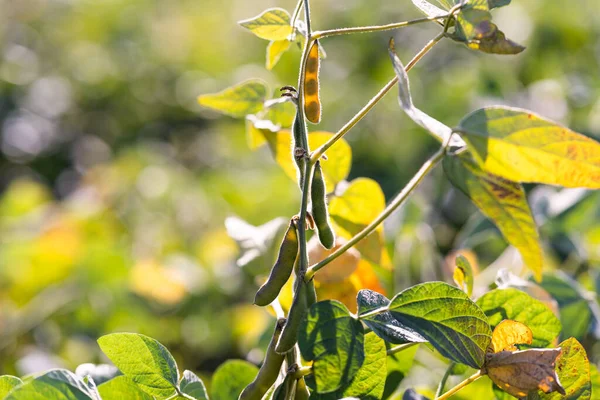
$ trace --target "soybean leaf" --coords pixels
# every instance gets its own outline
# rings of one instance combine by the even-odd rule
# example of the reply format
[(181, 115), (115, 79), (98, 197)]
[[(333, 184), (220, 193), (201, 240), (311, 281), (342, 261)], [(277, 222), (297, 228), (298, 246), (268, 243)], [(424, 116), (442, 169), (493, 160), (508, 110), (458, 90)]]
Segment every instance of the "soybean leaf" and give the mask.
[[(321, 160), (321, 165), (323, 174), (326, 184), (326, 188), (328, 193), (333, 191), (338, 183), (346, 178), (350, 170), (352, 155), (351, 149), (348, 143), (343, 139), (338, 141), (326, 152), (327, 160)], [(290, 150), (292, 139), (291, 131), (286, 130), (282, 130), (269, 139), (269, 146), (277, 163), (281, 166), (285, 173), (291, 178), (297, 181), (296, 166)], [(325, 143), (334, 134), (327, 132), (319, 132), (312, 132), (309, 136), (309, 146), (314, 149)]]
[(468, 115), (461, 121), (458, 129), (467, 143), (476, 162), (486, 171), (512, 181), (521, 182), (534, 182), (572, 187), (600, 188), (600, 143), (543, 118), (526, 110), (498, 106), (478, 110)]
[(285, 39), (283, 40), (279, 40), (271, 41), (267, 47), (266, 54), (266, 67), (269, 71), (275, 66), (281, 57), (289, 48), (291, 44), (290, 40)]
[(253, 114), (261, 110), (267, 95), (268, 90), (266, 85), (263, 81), (256, 79), (251, 79), (226, 89), (218, 93), (201, 95), (198, 98), (199, 104), (203, 106), (237, 118), (242, 118), (249, 114)]
[(102, 400), (119, 400), (123, 399), (132, 400), (153, 400), (153, 397), (142, 390), (129, 378), (125, 376), (118, 376), (98, 386), (99, 393), (102, 397)]
[(47, 372), (19, 386), (12, 390), (5, 400), (95, 400), (96, 398), (93, 393), (79, 377), (69, 371), (60, 369), (55, 369)]
[(258, 16), (244, 20), (238, 22), (240, 25), (248, 29), (257, 36), (263, 39), (274, 41), (283, 40), (287, 39), (289, 35), (294, 31), (290, 23), (291, 18), (289, 14), (286, 10), (279, 8), (271, 8), (264, 11)]
[(242, 360), (229, 360), (224, 363), (217, 369), (213, 375), (210, 396), (211, 400), (226, 400), (237, 399), (240, 394), (247, 385), (253, 381), (258, 372), (258, 368), (254, 365)]
[(102, 350), (108, 357), (124, 374), (130, 378), (146, 392), (153, 395), (166, 397), (176, 393), (174, 389), (178, 387), (179, 375), (176, 362), (167, 349), (156, 340), (141, 334), (125, 333), (118, 333), (102, 336), (97, 340)]
[[(525, 50), (525, 47), (507, 38), (503, 32), (499, 30), (495, 24), (490, 24), (493, 33), (483, 38), (468, 41), (464, 41), (467, 46), (472, 49), (492, 54), (497, 54), (512, 55), (517, 54)], [(457, 41), (463, 41), (460, 37), (453, 36), (449, 36)]]
[(592, 320), (592, 313), (588, 301), (584, 296), (583, 290), (578, 283), (569, 278), (566, 274), (558, 272), (557, 275), (548, 274), (544, 274), (540, 286), (551, 295), (558, 304), (561, 323), (563, 327), (561, 333), (561, 337), (565, 338), (574, 337), (581, 341), (588, 331)]
[(336, 400), (344, 398), (353, 397), (359, 398), (362, 400), (380, 400), (384, 390), (387, 372), (386, 365), (386, 349), (385, 342), (372, 332), (365, 336), (364, 349), (365, 359), (362, 365), (348, 386), (333, 393), (321, 394), (314, 394), (310, 399), (319, 400)]
[[(399, 104), (406, 114), (416, 123), (425, 129), (441, 142), (444, 143), (452, 136), (452, 129), (430, 116), (420, 110), (413, 105), (408, 77), (405, 69), (401, 61), (395, 52), (393, 40), (390, 40), (389, 49), (389, 54), (391, 58), (394, 70), (399, 80)], [(450, 142), (450, 145), (458, 147), (464, 146), (464, 141), (455, 134)]]
[(8, 375), (0, 376), (0, 399), (2, 399), (13, 389), (23, 383), (23, 381), (17, 377), (12, 376)]
[(590, 364), (590, 370), (591, 386), (592, 394), (596, 394), (600, 393), (600, 374), (596, 365), (591, 363)]
[(511, 0), (488, 0), (488, 4), (490, 9), (501, 7), (505, 6), (511, 3)]
[(427, 16), (430, 17), (442, 16), (447, 15), (447, 12), (425, 0), (412, 0), (412, 3)]
[(537, 280), (541, 279), (541, 275), (543, 262), (541, 246), (539, 242), (539, 236), (523, 189), (520, 184), (512, 182), (482, 170), (472, 159), (468, 153), (464, 153), (459, 156), (448, 156), (444, 158), (443, 164), (446, 175), (454, 185), (469, 197), (482, 213), (492, 220), (509, 243), (516, 247), (521, 254), (525, 263), (533, 272)]
[(180, 383), (180, 391), (198, 400), (208, 400), (208, 397), (206, 389), (202, 380), (192, 372), (188, 370), (184, 370), (183, 377)]
[(462, 255), (458, 255), (456, 258), (456, 266), (453, 275), (454, 282), (458, 285), (457, 286), (467, 293), (470, 297), (472, 295), (473, 285), (473, 270), (470, 263), (466, 257)]
[(461, 290), (442, 282), (429, 282), (408, 288), (394, 297), (389, 307), (390, 313), (403, 325), (411, 327), (425, 338), (444, 356), (454, 361), (478, 368), (483, 365), (485, 352), (491, 341), (491, 331), (485, 315), (479, 307)]
[(300, 328), (298, 342), (303, 358), (308, 361), (313, 361), (313, 374), (317, 393), (327, 393), (336, 391), (352, 380), (365, 360), (363, 327), (359, 320), (354, 317), (342, 303), (334, 300), (329, 300), (315, 303), (307, 314)]
[(496, 327), (502, 320), (508, 319), (523, 323), (531, 329), (533, 336), (532, 347), (546, 347), (551, 344), (561, 331), (561, 326), (560, 322), (548, 307), (540, 301), (535, 299), (523, 292), (516, 289), (508, 288), (510, 289), (498, 289), (488, 292), (477, 300), (479, 306), (487, 316), (489, 322), (492, 327)]
[[(388, 342), (395, 344), (401, 344), (411, 342), (426, 342), (427, 340), (417, 332), (410, 328), (402, 325), (395, 319), (389, 311), (386, 311), (373, 316), (362, 318), (362, 321), (379, 337)], [(365, 289), (360, 291), (357, 296), (358, 310), (359, 316), (368, 312), (379, 308), (386, 307), (390, 304), (390, 300), (381, 294), (371, 290)]]
[(590, 364), (584, 348), (576, 339), (570, 338), (560, 344), (562, 352), (556, 363), (556, 368), (560, 382), (564, 388), (566, 393), (564, 396), (557, 393), (546, 394), (542, 392), (530, 394), (527, 399), (558, 400), (586, 400), (591, 399), (592, 391), (592, 386), (590, 378)]

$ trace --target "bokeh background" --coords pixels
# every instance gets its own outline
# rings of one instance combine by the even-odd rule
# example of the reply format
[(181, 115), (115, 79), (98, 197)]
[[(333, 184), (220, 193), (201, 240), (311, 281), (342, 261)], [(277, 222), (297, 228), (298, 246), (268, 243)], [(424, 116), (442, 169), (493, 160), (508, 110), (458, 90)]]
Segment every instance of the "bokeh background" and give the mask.
[[(95, 341), (102, 334), (128, 330), (152, 336), (168, 346), (183, 367), (208, 375), (227, 358), (245, 358), (258, 363), (273, 316), (251, 305), (256, 286), (255, 273), (235, 264), (241, 253), (238, 243), (228, 236), (224, 221), (233, 215), (257, 227), (279, 217), (288, 218), (298, 210), (298, 188), (277, 165), (266, 147), (252, 152), (247, 145), (244, 121), (220, 116), (198, 105), (195, 98), (253, 77), (264, 79), (273, 89), (296, 82), (299, 49), (293, 47), (272, 71), (264, 69), (266, 43), (235, 23), (258, 14), (267, 7), (279, 6), (293, 12), (295, 0), (0, 0), (0, 372), (21, 375), (54, 367), (74, 368), (85, 362), (104, 362)], [(451, 126), (472, 109), (495, 103), (527, 108), (600, 140), (600, 17), (597, 0), (554, 1), (514, 0), (510, 6), (494, 11), (494, 20), (508, 37), (528, 47), (518, 56), (494, 56), (475, 52), (448, 40), (443, 41), (409, 73), (416, 105)], [(405, 208), (386, 225), (386, 243), (395, 273), (392, 281), (381, 283), (393, 292), (423, 280), (449, 279), (443, 258), (458, 248), (470, 248), (482, 271), (480, 286), (492, 284), (498, 267), (510, 267), (512, 257), (499, 233), (447, 182), (440, 169), (430, 176)], [(600, 359), (594, 315), (600, 265), (600, 196), (591, 192), (527, 186), (544, 241), (548, 270), (562, 269), (587, 293), (590, 323), (576, 332), (594, 362)], [(324, 117), (319, 129), (334, 132), (394, 75), (387, 54), (388, 37), (395, 36), (397, 50), (405, 62), (440, 30), (434, 23), (391, 32), (330, 38), (322, 42), (328, 55), (320, 70)], [(365, 176), (379, 181), (388, 200), (400, 189), (438, 144), (402, 114), (392, 93), (346, 136), (354, 154), (350, 178)], [(421, 16), (408, 0), (314, 0), (313, 25), (317, 29), (396, 22)]]

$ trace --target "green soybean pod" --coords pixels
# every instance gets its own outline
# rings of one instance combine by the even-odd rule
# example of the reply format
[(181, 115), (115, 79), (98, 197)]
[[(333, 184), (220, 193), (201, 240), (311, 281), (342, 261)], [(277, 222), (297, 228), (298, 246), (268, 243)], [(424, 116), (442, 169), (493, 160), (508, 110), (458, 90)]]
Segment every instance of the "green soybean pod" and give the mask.
[(273, 302), (291, 275), (298, 252), (298, 238), (296, 226), (293, 220), (291, 220), (280, 247), (278, 257), (272, 269), (268, 280), (260, 287), (255, 296), (254, 304), (261, 306), (265, 306)]
[(273, 395), (272, 400), (286, 400), (290, 398), (289, 394), (296, 390), (296, 381), (292, 374), (288, 374), (285, 378), (283, 382), (278, 386)]
[(275, 350), (281, 354), (285, 354), (293, 348), (297, 342), (298, 330), (301, 322), (307, 311), (307, 299), (304, 280), (299, 279), (296, 284), (293, 301), (285, 324)]
[(273, 335), (266, 352), (265, 360), (253, 382), (250, 383), (242, 392), (239, 397), (239, 400), (261, 400), (265, 394), (276, 381), (285, 357), (286, 356), (276, 353), (275, 348), (286, 320), (282, 318), (277, 321)]
[(321, 168), (320, 161), (316, 161), (311, 187), (311, 193), (312, 213), (317, 229), (320, 242), (325, 248), (329, 249), (333, 248), (335, 241), (335, 235), (329, 223), (329, 219), (326, 198), (326, 187)]
[(297, 173), (299, 186), (302, 188), (304, 179), (306, 158), (305, 150), (307, 147), (306, 139), (305, 124), (302, 122), (300, 113), (297, 111), (293, 126), (292, 127), (293, 140), (292, 145), (292, 156), (297, 167)]
[(305, 284), (307, 308), (309, 308), (314, 304), (317, 302), (317, 296), (314, 284), (314, 278), (309, 281), (309, 282)]

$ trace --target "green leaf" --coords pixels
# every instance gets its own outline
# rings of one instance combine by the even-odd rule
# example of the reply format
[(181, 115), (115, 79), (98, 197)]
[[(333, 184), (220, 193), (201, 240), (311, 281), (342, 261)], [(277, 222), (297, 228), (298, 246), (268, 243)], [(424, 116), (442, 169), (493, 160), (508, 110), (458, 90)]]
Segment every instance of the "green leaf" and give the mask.
[(394, 297), (389, 307), (389, 311), (401, 324), (412, 328), (424, 337), (444, 356), (454, 361), (469, 365), (474, 368), (478, 368), (483, 364), (486, 350), (491, 341), (491, 331), (485, 315), (479, 307), (461, 290), (442, 282), (429, 282), (408, 288)]
[(216, 94), (199, 95), (198, 100), (199, 104), (203, 106), (237, 118), (242, 118), (249, 114), (253, 114), (262, 110), (268, 91), (266, 84), (262, 81), (257, 79), (251, 79), (226, 89)]
[(266, 67), (269, 71), (275, 66), (281, 57), (289, 48), (291, 43), (288, 39), (281, 40), (271, 41), (267, 47), (266, 54)]
[(590, 363), (590, 370), (591, 386), (592, 394), (599, 394), (600, 392), (600, 374), (596, 365)]
[(540, 279), (543, 265), (542, 251), (536, 226), (527, 201), (525, 193), (520, 184), (512, 182), (484, 171), (474, 162), (468, 153), (464, 153), (459, 156), (446, 156), (443, 162), (444, 170), (452, 184), (465, 193), (481, 211), (485, 215), (492, 220), (509, 243), (516, 247), (520, 252), (526, 265), (532, 270), (538, 280)]
[(4, 400), (96, 400), (94, 394), (79, 377), (69, 371), (60, 369), (55, 369), (47, 372), (15, 388)]
[[(556, 363), (556, 369), (561, 384), (565, 390), (566, 394), (565, 396), (555, 392), (548, 394), (539, 391), (537, 394), (538, 398), (544, 400), (586, 400), (591, 399), (592, 391), (592, 386), (590, 374), (590, 364), (584, 348), (576, 339), (570, 338), (563, 342), (558, 346), (563, 350)], [(536, 398), (535, 396), (528, 396), (528, 400), (531, 397)]]
[(208, 400), (208, 397), (206, 389), (202, 380), (192, 372), (188, 370), (185, 370), (180, 385), (181, 392), (191, 396), (197, 400)]
[[(395, 319), (389, 311), (388, 311), (364, 318), (361, 320), (379, 337), (388, 342), (395, 344), (402, 344), (412, 342), (426, 342), (427, 340), (417, 332), (410, 328), (402, 325)], [(381, 294), (371, 290), (365, 289), (359, 291), (357, 296), (358, 312), (359, 316), (373, 310), (384, 307), (388, 307), (391, 301)]]
[(0, 376), (0, 399), (2, 399), (13, 389), (23, 383), (23, 381), (17, 377), (12, 376), (8, 375)]
[(237, 22), (242, 26), (248, 29), (257, 36), (263, 39), (274, 41), (285, 40), (294, 31), (290, 23), (291, 18), (289, 14), (286, 10), (279, 8), (270, 8), (255, 17)]
[[(497, 28), (496, 24), (489, 24), (492, 26), (493, 34), (480, 39), (476, 39), (464, 42), (469, 48), (492, 54), (497, 54), (512, 55), (520, 53), (525, 50), (525, 47), (506, 38), (505, 34)], [(458, 38), (451, 36), (454, 39), (458, 41), (463, 41)]]
[[(488, 36), (493, 33), (491, 25), (491, 15), (489, 11), (489, 7), (488, 0), (469, 0), (456, 15), (457, 25), (456, 30), (458, 35), (468, 41), (475, 39), (479, 39)], [(464, 2), (464, 0), (438, 0), (439, 3), (448, 10), (457, 5)]]
[(339, 390), (334, 393), (320, 394), (315, 394), (311, 396), (311, 400), (336, 400), (344, 398), (353, 397), (359, 398), (362, 400), (380, 400), (384, 390), (387, 372), (386, 363), (387, 356), (385, 342), (372, 332), (365, 336), (364, 349), (365, 359), (362, 365), (348, 386)]
[(414, 362), (415, 356), (420, 346), (413, 346), (400, 352), (387, 356), (387, 369), (388, 375), (386, 378), (386, 382), (383, 397), (383, 399), (388, 399), (396, 390), (407, 374), (408, 374), (412, 367)]
[(503, 320), (508, 319), (523, 323), (531, 329), (533, 336), (532, 348), (549, 347), (561, 330), (561, 323), (547, 306), (540, 301), (533, 298), (527, 294), (516, 289), (508, 288), (510, 289), (497, 289), (487, 293), (476, 301), (479, 306), (487, 316), (490, 324), (494, 328)]
[(543, 118), (526, 110), (504, 107), (490, 107), (475, 111), (464, 118), (457, 129), (467, 143), (476, 162), (486, 171), (512, 181), (521, 182), (533, 182), (570, 187), (600, 188), (600, 143)]
[(488, 0), (488, 4), (490, 9), (501, 7), (505, 6), (511, 3), (511, 0)]
[(539, 285), (551, 295), (558, 303), (560, 314), (560, 318), (563, 329), (560, 336), (564, 338), (574, 337), (579, 340), (582, 340), (589, 330), (592, 318), (592, 313), (588, 304), (588, 300), (584, 297), (584, 289), (579, 286), (578, 283), (569, 278), (566, 274), (558, 272), (557, 275), (544, 274), (542, 280)]
[(143, 389), (147, 393), (154, 395), (167, 397), (175, 393), (175, 388), (178, 387), (179, 375), (175, 360), (166, 348), (156, 340), (140, 334), (126, 333), (118, 333), (102, 336), (97, 340), (102, 350), (117, 367)]
[(472, 295), (473, 285), (473, 270), (467, 258), (462, 255), (456, 256), (456, 267), (453, 276), (454, 280), (458, 287), (470, 296)]
[(363, 363), (365, 358), (364, 347), (364, 334), (361, 322), (354, 317), (342, 303), (334, 300), (327, 300), (315, 304), (311, 307), (300, 328), (298, 342), (303, 358), (308, 361), (313, 361), (313, 372), (317, 393), (326, 393), (333, 392), (351, 381)]
[(123, 399), (132, 400), (153, 400), (153, 397), (143, 391), (129, 378), (125, 376), (118, 376), (98, 386), (99, 392), (103, 400), (119, 400)]
[(229, 360), (222, 364), (215, 372), (212, 379), (211, 392), (211, 400), (228, 400), (237, 399), (246, 386), (253, 381), (258, 372), (258, 368), (252, 364), (242, 360)]

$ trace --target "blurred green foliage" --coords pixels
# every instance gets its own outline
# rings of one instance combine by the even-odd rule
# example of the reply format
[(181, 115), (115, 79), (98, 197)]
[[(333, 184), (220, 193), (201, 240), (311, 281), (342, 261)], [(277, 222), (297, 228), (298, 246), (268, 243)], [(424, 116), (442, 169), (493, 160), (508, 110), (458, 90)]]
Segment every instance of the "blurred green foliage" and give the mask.
[[(264, 69), (266, 44), (234, 23), (257, 14), (268, 6), (294, 8), (294, 0), (18, 0), (0, 0), (0, 372), (20, 375), (60, 365), (72, 369), (84, 362), (103, 362), (95, 338), (113, 331), (143, 332), (165, 344), (185, 367), (209, 374), (228, 357), (260, 362), (273, 316), (250, 305), (257, 286), (253, 275), (235, 265), (240, 251), (225, 229), (224, 218), (235, 215), (255, 225), (297, 213), (298, 186), (277, 166), (266, 148), (253, 153), (247, 148), (244, 122), (221, 117), (196, 105), (197, 94), (215, 92), (248, 78), (262, 78), (274, 89), (296, 81), (299, 50), (287, 52), (272, 72)], [(530, 109), (600, 140), (600, 17), (597, 0), (558, 2), (515, 0), (511, 6), (495, 11), (494, 19), (509, 37), (527, 46), (525, 53), (511, 57), (480, 54), (444, 40), (410, 73), (414, 100), (424, 111), (453, 126), (468, 111), (487, 104), (507, 104)], [(497, 259), (507, 247), (503, 239), (443, 177), (440, 169), (386, 226), (386, 240), (396, 273), (386, 284), (396, 291), (419, 281), (452, 278), (443, 257), (458, 248), (470, 248), (479, 259), (480, 286), (492, 285), (497, 268), (510, 266), (510, 259)], [(323, 41), (327, 56), (320, 71), (324, 117), (319, 129), (336, 132), (393, 74), (387, 53), (387, 40), (393, 34), (399, 54), (406, 61), (439, 30), (432, 23), (384, 33), (336, 37)], [(545, 240), (548, 271), (560, 267), (576, 281), (576, 290), (597, 291), (600, 280), (600, 202), (598, 194), (539, 187), (530, 189), (530, 201)], [(354, 152), (350, 179), (364, 175), (379, 181), (387, 198), (397, 192), (437, 144), (403, 115), (391, 94), (346, 137)], [(421, 17), (409, 1), (314, 1), (314, 24), (317, 29), (385, 23)], [(591, 305), (590, 330), (576, 329), (593, 362), (599, 362), (596, 311)], [(419, 353), (412, 383), (421, 369), (434, 356)], [(564, 308), (582, 302), (582, 298), (558, 304)]]

